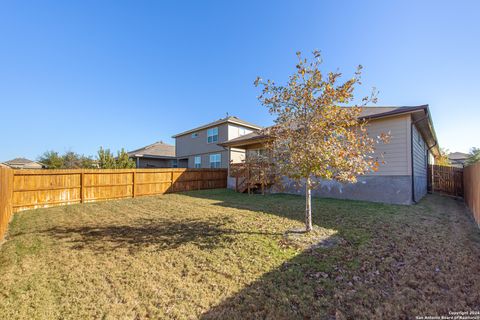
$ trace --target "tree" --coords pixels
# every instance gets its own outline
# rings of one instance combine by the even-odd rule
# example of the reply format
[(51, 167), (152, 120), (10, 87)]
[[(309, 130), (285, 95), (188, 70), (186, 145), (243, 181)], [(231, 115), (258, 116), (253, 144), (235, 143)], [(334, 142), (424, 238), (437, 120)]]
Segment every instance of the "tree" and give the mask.
[(136, 166), (136, 164), (134, 160), (130, 158), (129, 157), (127, 152), (122, 148), (121, 151), (117, 152), (116, 164), (116, 168), (120, 169), (121, 168), (135, 168)]
[(59, 155), (59, 153), (52, 150), (51, 151), (47, 151), (42, 154), (42, 155), (38, 157), (38, 161), (43, 164), (47, 166), (47, 168), (52, 169), (57, 169), (64, 168), (64, 159), (63, 157)]
[(375, 143), (388, 142), (388, 135), (383, 133), (378, 138), (371, 138), (367, 131), (367, 121), (358, 119), (364, 105), (371, 102), (376, 103), (375, 91), (371, 96), (362, 99), (362, 104), (349, 107), (341, 107), (353, 103), (355, 86), (361, 84), (360, 78), (362, 67), (359, 66), (353, 77), (342, 83), (338, 83), (342, 73), (330, 72), (325, 77), (319, 69), (322, 62), (319, 51), (314, 51), (312, 62), (302, 58), (301, 53), (297, 52), (298, 60), (295, 73), (290, 76), (286, 86), (276, 85), (273, 81), (257, 78), (254, 84), (263, 88), (258, 100), (276, 117), (275, 125), (267, 129), (262, 133), (270, 137), (267, 149), (280, 176), (285, 176), (293, 180), (299, 185), (304, 184), (306, 197), (305, 218), (306, 231), (312, 231), (311, 200), (311, 190), (319, 184), (319, 179), (355, 183), (359, 175), (378, 170), (379, 160), (371, 155), (375, 152)]
[(470, 152), (470, 154), (466, 161), (466, 165), (471, 165), (480, 161), (480, 148), (477, 148), (473, 147)]
[(83, 156), (76, 153), (72, 151), (67, 151), (62, 157), (64, 162), (64, 166), (62, 167), (69, 169), (75, 169), (82, 168), (82, 160)]
[(103, 147), (100, 147), (97, 153), (98, 162), (99, 168), (104, 169), (112, 169), (116, 168), (116, 162), (112, 152), (110, 152), (110, 149), (103, 149)]
[(81, 164), (81, 168), (89, 169), (93, 169), (98, 168), (97, 161), (92, 158), (93, 157), (82, 156), (80, 159)]
[(448, 156), (449, 152), (448, 149), (446, 149), (440, 148), (440, 155), (435, 158), (435, 164), (443, 166), (451, 166), (451, 162)]
[(95, 161), (90, 157), (78, 154), (72, 151), (69, 151), (62, 155), (57, 152), (53, 151), (48, 151), (38, 157), (38, 161), (46, 165), (50, 169), (67, 169), (90, 168), (95, 168)]
[(112, 152), (108, 149), (104, 149), (101, 146), (97, 153), (98, 162), (98, 166), (103, 169), (116, 169), (131, 168), (135, 168), (136, 166), (135, 162), (129, 158), (128, 154), (123, 148), (117, 152), (117, 157), (115, 158)]

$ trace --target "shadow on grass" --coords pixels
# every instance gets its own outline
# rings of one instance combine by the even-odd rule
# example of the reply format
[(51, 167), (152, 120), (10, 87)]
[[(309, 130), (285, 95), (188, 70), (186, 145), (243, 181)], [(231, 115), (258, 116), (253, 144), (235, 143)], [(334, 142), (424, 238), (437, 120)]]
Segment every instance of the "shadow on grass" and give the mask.
[[(324, 199), (320, 202), (317, 197), (313, 202), (314, 223), (324, 228), (338, 230), (341, 237), (347, 239), (331, 247), (315, 248), (305, 250), (279, 267), (265, 274), (243, 289), (201, 315), (200, 319), (333, 319), (352, 316), (344, 312), (356, 302), (352, 271), (358, 267), (358, 246), (366, 241), (370, 235), (370, 230), (376, 228), (361, 221), (367, 217), (374, 219), (380, 209), (389, 209), (384, 205), (358, 201), (349, 201), (330, 199)], [(304, 221), (304, 198), (294, 195), (280, 194), (261, 196), (240, 194), (226, 190), (207, 190), (183, 193), (188, 196), (212, 200), (214, 205), (269, 214), (302, 222)], [(368, 306), (368, 302), (364, 302), (365, 305), (358, 308), (357, 315), (368, 315), (373, 306)], [(386, 286), (382, 279), (376, 279), (372, 270), (368, 276), (372, 282), (372, 288), (377, 285)], [(379, 291), (370, 293), (372, 297), (372, 305), (381, 298)], [(337, 243), (337, 236), (324, 239), (324, 243)]]
[(43, 232), (57, 239), (63, 240), (73, 245), (72, 249), (89, 249), (101, 252), (124, 248), (133, 251), (151, 248), (158, 250), (176, 249), (180, 246), (189, 244), (194, 245), (201, 249), (211, 249), (228, 245), (235, 240), (235, 235), (242, 234), (259, 234), (270, 235), (267, 233), (244, 232), (227, 228), (228, 219), (218, 220), (214, 222), (199, 220), (174, 220), (145, 219), (135, 222), (135, 225), (119, 225), (97, 226), (71, 227), (57, 227), (49, 229)]
[(339, 309), (341, 302), (337, 297), (347, 295), (352, 291), (352, 287), (344, 283), (343, 278), (347, 279), (348, 275), (340, 268), (336, 269), (336, 263), (342, 264), (335, 255), (329, 255), (339, 248), (325, 248), (321, 249), (308, 249), (271, 271), (264, 274), (253, 282), (203, 313), (199, 318), (203, 320), (213, 319), (336, 319), (342, 314)]
[[(266, 273), (249, 285), (201, 315), (201, 319), (405, 319), (422, 314), (445, 314), (458, 303), (459, 291), (452, 293), (445, 289), (447, 283), (453, 287), (459, 280), (448, 280), (455, 277), (461, 278), (461, 273), (440, 272), (434, 266), (443, 262), (442, 269), (455, 268), (462, 264), (463, 256), (450, 252), (451, 264), (445, 265), (444, 249), (453, 244), (442, 236), (449, 225), (441, 213), (429, 210), (433, 203), (446, 200), (429, 196), (423, 203), (416, 206), (399, 206), (356, 201), (329, 199), (313, 199), (313, 222), (321, 227), (337, 230), (340, 237), (346, 241), (330, 248), (307, 249), (272, 271)], [(189, 196), (212, 200), (212, 205), (255, 211), (303, 221), (303, 197), (278, 194), (265, 196), (257, 195), (248, 196), (224, 190), (185, 192)], [(466, 310), (474, 310), (477, 294), (473, 288), (467, 294), (461, 293), (466, 301), (463, 305)], [(445, 240), (443, 243), (432, 238)], [(431, 278), (436, 277), (437, 283)], [(453, 206), (450, 202), (445, 205)]]

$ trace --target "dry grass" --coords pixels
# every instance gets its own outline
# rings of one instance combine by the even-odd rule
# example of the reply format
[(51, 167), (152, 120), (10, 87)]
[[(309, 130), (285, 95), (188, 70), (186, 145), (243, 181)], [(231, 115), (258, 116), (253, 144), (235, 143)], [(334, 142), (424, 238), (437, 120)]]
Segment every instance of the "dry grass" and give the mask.
[[(437, 196), (429, 196), (417, 206), (397, 206), (326, 199), (314, 199), (314, 222), (318, 225), (313, 237), (285, 233), (302, 226), (303, 198), (290, 195), (250, 196), (223, 190), (212, 190), (35, 210), (17, 213), (11, 225), (8, 239), (0, 249), (0, 319), (118, 319), (169, 318), (173, 319), (318, 318), (411, 318), (417, 315), (446, 314), (448, 310), (475, 310), (480, 300), (480, 236), (460, 202)], [(305, 250), (320, 239), (324, 242)]]

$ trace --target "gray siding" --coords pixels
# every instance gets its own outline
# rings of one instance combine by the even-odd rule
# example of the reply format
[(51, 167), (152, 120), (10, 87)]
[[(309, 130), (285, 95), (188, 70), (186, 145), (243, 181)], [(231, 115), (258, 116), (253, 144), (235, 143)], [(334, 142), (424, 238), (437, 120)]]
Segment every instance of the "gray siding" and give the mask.
[[(241, 161), (245, 151), (235, 150), (230, 155), (227, 149), (218, 145), (218, 144), (229, 140), (239, 136), (239, 128), (245, 128), (245, 134), (252, 132), (253, 130), (236, 124), (224, 123), (219, 125), (203, 129), (195, 132), (199, 135), (193, 138), (191, 133), (176, 137), (175, 145), (176, 149), (176, 157), (180, 159), (188, 159), (188, 168), (194, 168), (194, 156), (201, 156), (201, 168), (210, 168), (209, 156), (212, 154), (221, 154), (221, 168), (228, 168), (230, 159), (236, 162)], [(213, 143), (207, 143), (207, 129), (218, 127), (218, 141)]]
[(171, 168), (173, 164), (171, 159), (163, 159), (145, 158), (140, 157), (137, 162), (137, 158), (133, 158), (136, 162), (138, 168)]
[[(204, 154), (199, 154), (197, 155), (201, 157), (201, 168), (210, 168), (210, 155), (213, 154), (221, 154), (221, 168), (228, 168), (229, 159), (228, 158), (228, 151), (222, 148), (222, 151), (213, 152)], [(192, 155), (188, 156), (188, 168), (194, 168), (194, 160), (196, 155)]]
[(420, 199), (427, 194), (427, 159), (428, 155), (427, 150), (428, 149), (424, 140), (414, 125), (412, 129), (413, 157), (413, 164), (414, 186), (415, 201), (421, 200)]
[(207, 143), (207, 129), (197, 131), (198, 135), (197, 137), (192, 137), (192, 134), (187, 134), (176, 138), (175, 146), (176, 150), (176, 157), (180, 158), (195, 155), (210, 153), (214, 153), (220, 151), (224, 151), (225, 149), (217, 144), (228, 140), (228, 124), (224, 123), (217, 126), (218, 128), (218, 141), (213, 143)]

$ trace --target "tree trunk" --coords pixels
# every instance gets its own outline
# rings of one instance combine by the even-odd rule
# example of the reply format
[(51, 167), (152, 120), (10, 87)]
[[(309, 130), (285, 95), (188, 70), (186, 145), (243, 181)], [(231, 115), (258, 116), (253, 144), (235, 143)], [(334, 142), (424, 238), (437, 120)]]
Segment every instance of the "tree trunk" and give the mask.
[(312, 224), (311, 205), (311, 191), (310, 178), (307, 178), (306, 183), (306, 195), (305, 193), (306, 199), (305, 222), (306, 230), (309, 233), (312, 229)]

